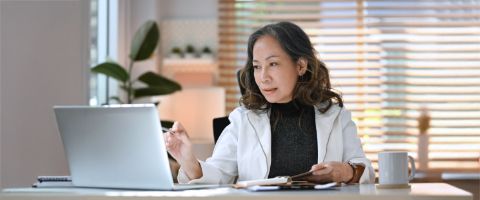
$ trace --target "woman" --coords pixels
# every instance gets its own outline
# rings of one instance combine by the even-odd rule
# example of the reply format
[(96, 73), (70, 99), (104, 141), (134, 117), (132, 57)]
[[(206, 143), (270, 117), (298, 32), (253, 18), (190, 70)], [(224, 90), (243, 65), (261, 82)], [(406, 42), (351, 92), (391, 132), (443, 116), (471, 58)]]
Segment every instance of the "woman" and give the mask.
[(178, 178), (180, 183), (205, 183), (222, 184), (233, 183), (237, 176), (239, 181), (268, 178), (278, 176), (290, 176), (309, 171), (314, 173), (304, 179), (314, 182), (373, 183), (375, 176), (369, 160), (365, 156), (356, 132), (356, 127), (349, 112), (343, 109), (343, 102), (339, 94), (332, 91), (328, 71), (324, 64), (315, 57), (316, 53), (306, 33), (298, 26), (287, 21), (268, 25), (258, 30), (251, 35), (248, 42), (248, 60), (241, 72), (240, 83), (247, 91), (241, 98), (241, 106), (237, 108), (229, 115), (230, 125), (225, 128), (217, 142), (212, 157), (203, 162), (195, 158), (187, 133), (180, 123), (176, 122), (169, 133), (165, 135), (167, 150), (181, 165)]

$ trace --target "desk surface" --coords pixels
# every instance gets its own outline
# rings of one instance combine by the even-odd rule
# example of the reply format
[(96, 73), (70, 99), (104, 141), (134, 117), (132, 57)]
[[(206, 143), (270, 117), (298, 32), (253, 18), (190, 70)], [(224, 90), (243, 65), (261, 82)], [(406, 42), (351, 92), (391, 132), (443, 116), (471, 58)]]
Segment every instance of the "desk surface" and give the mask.
[(344, 199), (353, 200), (374, 200), (379, 199), (398, 200), (411, 199), (432, 200), (436, 199), (449, 200), (473, 200), (472, 194), (460, 189), (445, 183), (413, 183), (411, 189), (377, 189), (374, 184), (358, 185), (353, 185), (338, 187), (332, 190), (287, 191), (263, 192), (252, 192), (245, 190), (229, 188), (223, 188), (199, 190), (175, 191), (136, 191), (118, 190), (71, 188), (58, 189), (56, 188), (43, 188), (39, 189), (31, 188), (18, 188), (4, 189), (0, 194), (0, 199), (5, 200), (42, 199), (63, 199), (67, 200), (74, 199), (88, 199), (103, 200), (120, 199), (124, 200), (129, 199), (158, 199), (162, 197), (161, 199), (216, 199), (235, 200), (240, 199), (257, 200), (281, 199), (279, 200), (293, 199), (297, 200), (304, 199), (314, 199), (319, 200), (323, 199), (340, 200)]

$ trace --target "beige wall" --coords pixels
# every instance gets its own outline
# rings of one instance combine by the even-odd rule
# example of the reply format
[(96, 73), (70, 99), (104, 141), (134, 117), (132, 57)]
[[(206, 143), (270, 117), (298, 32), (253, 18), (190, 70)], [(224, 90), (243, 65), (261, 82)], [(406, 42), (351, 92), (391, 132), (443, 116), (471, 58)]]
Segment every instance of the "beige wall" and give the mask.
[(81, 0), (56, 1), (40, 0), (36, 1), (12, 0), (1, 0), (0, 5), (0, 111), (0, 167), (1, 187), (28, 186), (33, 183), (37, 175), (55, 175), (68, 174), (66, 161), (51, 107), (58, 104), (87, 104), (88, 95), (89, 25), (89, 1)]
[(218, 15), (218, 0), (200, 0), (202, 1), (194, 0), (160, 0), (157, 5), (157, 9), (161, 11), (161, 15), (162, 19), (216, 19)]
[[(35, 181), (37, 175), (57, 175), (68, 174), (68, 168), (51, 107), (58, 104), (88, 104), (89, 30), (89, 0), (0, 0), (0, 184), (0, 188), (24, 186), (28, 186)], [(144, 0), (139, 1), (119, 0), (120, 22), (119, 26), (118, 57), (120, 63), (127, 61), (128, 44), (136, 29), (147, 19), (156, 19), (160, 24), (162, 19), (216, 19), (218, 6), (217, 0)], [(161, 52), (157, 52), (157, 59), (141, 63), (137, 68), (141, 71), (158, 67)]]

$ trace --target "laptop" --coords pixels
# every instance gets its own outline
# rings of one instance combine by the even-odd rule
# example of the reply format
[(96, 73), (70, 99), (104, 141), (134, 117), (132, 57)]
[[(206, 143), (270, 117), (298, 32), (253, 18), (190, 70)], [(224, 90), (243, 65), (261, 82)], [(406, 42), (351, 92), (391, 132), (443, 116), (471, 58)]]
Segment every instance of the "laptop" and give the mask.
[(157, 190), (179, 190), (203, 188), (218, 187), (218, 185), (186, 185), (174, 184), (162, 133), (158, 111), (153, 104), (137, 104), (135, 105), (123, 105), (103, 107), (79, 106), (54, 106), (54, 110), (58, 127), (67, 157), (73, 185), (80, 187), (111, 188)]

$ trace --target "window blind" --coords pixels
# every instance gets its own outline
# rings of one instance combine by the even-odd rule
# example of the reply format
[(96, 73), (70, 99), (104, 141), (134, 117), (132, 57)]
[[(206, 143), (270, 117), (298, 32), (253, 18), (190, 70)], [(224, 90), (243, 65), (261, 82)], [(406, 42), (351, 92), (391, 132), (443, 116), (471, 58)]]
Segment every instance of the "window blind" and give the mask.
[[(364, 150), (376, 168), (377, 155), (378, 151), (407, 151), (416, 158), (422, 170), (435, 171), (480, 171), (480, 0), (397, 1), (375, 0), (219, 0), (219, 42), (220, 84), (226, 88), (226, 106), (227, 113), (239, 105), (239, 92), (235, 74), (246, 63), (246, 46), (249, 34), (266, 24), (282, 21), (294, 22), (306, 31), (318, 52), (318, 57), (325, 62), (330, 71), (333, 87), (343, 95), (347, 109), (352, 111), (353, 120), (356, 122)], [(420, 134), (419, 125), (424, 119), (429, 128)]]

